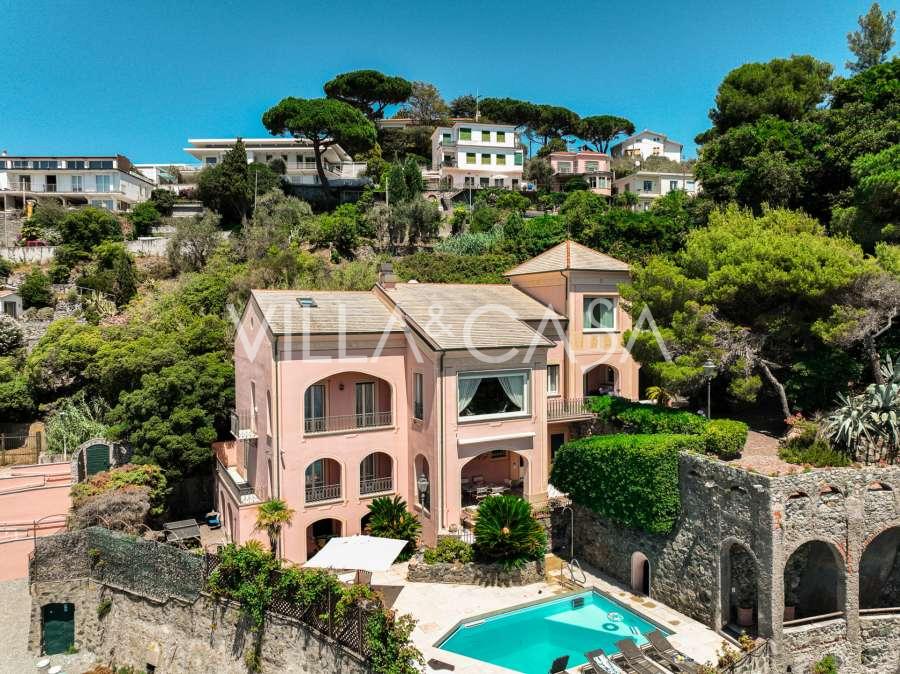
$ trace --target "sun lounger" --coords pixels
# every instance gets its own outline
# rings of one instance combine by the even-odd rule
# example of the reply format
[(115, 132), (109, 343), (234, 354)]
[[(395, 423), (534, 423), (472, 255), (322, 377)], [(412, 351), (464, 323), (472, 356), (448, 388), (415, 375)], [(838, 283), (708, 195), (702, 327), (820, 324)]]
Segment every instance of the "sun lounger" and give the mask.
[(589, 671), (595, 674), (625, 674), (623, 670), (610, 659), (602, 649), (598, 649), (585, 654), (589, 664), (587, 669), (581, 671), (584, 672)]
[(569, 655), (564, 655), (559, 657), (554, 660), (549, 671), (549, 674), (559, 674), (564, 673), (567, 668), (569, 659)]
[(648, 658), (644, 654), (631, 639), (623, 639), (616, 643), (616, 647), (619, 649), (629, 668), (640, 674), (659, 674), (661, 668)]
[(693, 674), (699, 671), (698, 665), (694, 662), (688, 659), (676, 649), (672, 645), (660, 631), (654, 630), (646, 636), (656, 654), (665, 662), (671, 664), (679, 671), (686, 672), (689, 674)]

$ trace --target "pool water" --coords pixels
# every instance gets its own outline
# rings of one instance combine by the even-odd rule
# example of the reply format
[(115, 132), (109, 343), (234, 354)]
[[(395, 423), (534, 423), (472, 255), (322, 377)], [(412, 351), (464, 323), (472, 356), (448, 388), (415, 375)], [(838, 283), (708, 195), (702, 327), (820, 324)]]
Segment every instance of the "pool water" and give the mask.
[[(461, 624), (453, 633), (437, 646), (442, 649), (526, 674), (547, 674), (554, 659), (563, 655), (569, 655), (569, 668), (586, 663), (585, 653), (600, 648), (610, 655), (620, 652), (615, 643), (629, 637), (639, 646), (647, 642), (644, 635), (658, 627), (619, 604), (595, 592), (587, 592), (550, 600), (490, 617)], [(583, 598), (583, 606), (572, 608), (575, 598)]]

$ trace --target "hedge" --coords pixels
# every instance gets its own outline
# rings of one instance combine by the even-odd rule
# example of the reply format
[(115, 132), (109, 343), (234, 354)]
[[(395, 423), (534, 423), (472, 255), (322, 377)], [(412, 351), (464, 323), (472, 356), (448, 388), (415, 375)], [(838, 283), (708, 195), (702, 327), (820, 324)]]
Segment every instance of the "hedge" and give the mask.
[(747, 440), (748, 426), (743, 422), (726, 419), (714, 419), (706, 422), (705, 428), (702, 433), (706, 453), (715, 455), (722, 459), (727, 460), (739, 457)]
[(606, 395), (592, 398), (591, 407), (601, 421), (620, 427), (624, 432), (640, 434), (680, 434), (701, 436), (702, 440), (699, 450), (726, 460), (737, 458), (740, 454), (746, 441), (748, 426), (742, 422), (725, 419), (709, 420), (702, 416), (688, 411), (679, 410), (634, 402), (624, 398)]
[(679, 453), (686, 450), (699, 452), (704, 448), (701, 436), (665, 434), (650, 435), (634, 434), (616, 434), (585, 437), (563, 445), (558, 451), (554, 459), (550, 481), (558, 489), (568, 494), (572, 501), (623, 525), (653, 533), (665, 533), (671, 530), (677, 520), (680, 508), (679, 475)]

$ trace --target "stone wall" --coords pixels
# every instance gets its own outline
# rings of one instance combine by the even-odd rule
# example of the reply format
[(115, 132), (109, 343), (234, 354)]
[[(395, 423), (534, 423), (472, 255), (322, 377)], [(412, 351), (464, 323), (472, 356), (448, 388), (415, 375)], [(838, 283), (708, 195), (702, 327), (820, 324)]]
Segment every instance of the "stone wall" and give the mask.
[(544, 580), (544, 567), (542, 561), (528, 562), (519, 569), (506, 571), (498, 564), (464, 563), (441, 563), (431, 564), (425, 563), (420, 555), (409, 561), (407, 576), (409, 582), (421, 582), (497, 586), (520, 586)]
[[(96, 655), (99, 660), (144, 671), (149, 663), (160, 674), (186, 674), (211, 670), (220, 674), (247, 674), (244, 653), (253, 650), (253, 636), (246, 620), (235, 605), (202, 594), (194, 601), (171, 600), (157, 601), (88, 580), (33, 582), (30, 647), (35, 654), (40, 651), (41, 629), (41, 607), (47, 603), (70, 602), (75, 605), (75, 637), (77, 646)], [(371, 674), (367, 665), (320, 635), (289, 619), (271, 614), (267, 620), (261, 655), (261, 672), (296, 674)], [(110, 601), (108, 612), (101, 616), (97, 606)]]
[[(864, 569), (864, 596), (878, 607), (897, 606), (899, 555), (896, 546), (900, 524), (900, 466), (813, 470), (775, 478), (739, 469), (708, 457), (684, 454), (680, 460), (681, 515), (671, 533), (653, 536), (603, 519), (575, 505), (575, 556), (638, 590), (643, 557), (650, 562), (650, 595), (717, 630), (735, 621), (737, 604), (746, 604), (755, 584), (757, 629), (760, 636), (772, 639), (772, 657), (776, 671), (807, 672), (813, 662), (832, 652), (841, 662), (841, 674), (895, 670), (900, 649), (900, 609), (877, 616), (860, 612), (860, 567)], [(568, 551), (569, 514), (557, 511), (554, 516), (554, 546)], [(798, 618), (814, 617), (811, 624), (783, 626), (786, 584), (789, 602), (797, 603)], [(814, 619), (832, 603), (838, 615), (828, 619)]]

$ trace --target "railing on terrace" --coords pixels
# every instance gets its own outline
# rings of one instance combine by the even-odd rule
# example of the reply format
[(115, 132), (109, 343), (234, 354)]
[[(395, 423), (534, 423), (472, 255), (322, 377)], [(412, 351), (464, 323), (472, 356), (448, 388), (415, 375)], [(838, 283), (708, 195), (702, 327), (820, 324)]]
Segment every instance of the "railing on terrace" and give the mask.
[(829, 613), (799, 618), (792, 620), (783, 622), (783, 627), (790, 627), (804, 625), (817, 622), (822, 622), (833, 619), (839, 618), (843, 618), (845, 614), (843, 611)]
[(559, 398), (548, 400), (547, 415), (548, 421), (581, 417), (592, 415), (589, 398)]
[(124, 189), (114, 189), (111, 185), (108, 189), (98, 190), (94, 188), (61, 189), (61, 185), (51, 185), (35, 183), (19, 182), (10, 182), (8, 186), (0, 189), (4, 191), (21, 192), (46, 193), (64, 193), (107, 194), (124, 194)]
[(391, 476), (383, 477), (361, 479), (360, 484), (360, 494), (365, 495), (383, 492), (389, 492), (393, 490), (393, 481)]
[(309, 503), (339, 499), (341, 496), (341, 483), (334, 484), (321, 484), (307, 485), (305, 491), (305, 501)]
[(258, 438), (256, 431), (253, 427), (251, 413), (249, 410), (230, 410), (230, 424), (232, 436), (239, 440), (246, 440)]
[(858, 614), (865, 616), (890, 615), (896, 615), (900, 614), (900, 606), (895, 607), (886, 607), (876, 608), (860, 609)]
[(308, 434), (372, 429), (392, 426), (392, 411), (381, 412), (308, 418), (304, 420), (304, 431)]
[[(206, 591), (209, 579), (220, 564), (220, 557), (210, 553), (198, 554), (164, 543), (149, 541), (98, 527), (36, 538), (34, 551), (29, 555), (29, 577), (32, 582), (89, 579), (141, 596), (160, 601), (173, 597), (192, 602)], [(317, 633), (330, 639), (346, 652), (363, 659), (370, 657), (365, 638), (365, 629), (371, 616), (370, 611), (358, 604), (352, 606), (341, 621), (336, 618), (334, 611), (340, 596), (329, 593), (306, 605), (284, 601), (273, 601), (266, 611), (297, 622)]]

